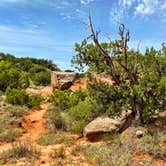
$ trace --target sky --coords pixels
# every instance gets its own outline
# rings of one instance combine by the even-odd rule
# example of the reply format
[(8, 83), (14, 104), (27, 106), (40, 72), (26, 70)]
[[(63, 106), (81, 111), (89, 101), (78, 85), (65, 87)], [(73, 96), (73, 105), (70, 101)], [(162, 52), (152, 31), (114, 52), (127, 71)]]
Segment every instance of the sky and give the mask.
[(89, 30), (86, 24), (88, 20), (87, 19), (88, 14), (90, 13), (92, 17), (93, 23), (96, 29), (101, 31), (101, 41), (107, 41), (106, 35), (109, 34), (112, 39), (118, 39), (118, 29), (119, 23), (124, 23), (127, 28), (130, 32), (131, 38), (129, 45), (130, 48), (136, 49), (139, 44), (140, 51), (144, 52), (146, 48), (153, 46), (157, 49), (159, 49), (162, 43), (166, 41), (166, 0), (0, 0), (0, 52), (12, 54), (18, 57), (31, 57), (49, 59), (56, 63), (61, 69), (71, 69), (70, 59), (76, 54), (74, 51), (74, 45), (77, 41), (79, 43), (90, 34)]

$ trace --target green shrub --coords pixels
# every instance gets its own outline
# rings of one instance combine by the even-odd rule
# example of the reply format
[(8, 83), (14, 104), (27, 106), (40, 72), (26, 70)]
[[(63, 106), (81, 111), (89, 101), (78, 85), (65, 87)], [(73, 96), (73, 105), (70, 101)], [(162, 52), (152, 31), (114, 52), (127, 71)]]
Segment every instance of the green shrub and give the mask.
[(0, 154), (0, 159), (3, 160), (7, 160), (12, 158), (16, 158), (17, 159), (25, 157), (28, 158), (34, 158), (38, 159), (40, 155), (40, 153), (38, 149), (30, 143), (28, 142), (18, 142), (20, 143), (13, 144), (13, 146), (7, 150)]
[(69, 99), (70, 97), (70, 106), (73, 107), (75, 106), (80, 102), (85, 100), (87, 96), (87, 91), (85, 90), (80, 89), (78, 90), (77, 90), (71, 93)]
[(76, 150), (82, 151), (84, 154), (86, 158), (89, 162), (89, 163), (93, 163), (93, 165), (102, 166), (126, 166), (130, 165), (132, 158), (131, 152), (128, 146), (129, 145), (119, 145), (121, 146), (111, 144), (107, 144), (103, 143), (105, 144), (99, 144), (83, 145)]
[(27, 112), (28, 108), (26, 106), (22, 106), (10, 105), (6, 105), (4, 108), (8, 113), (10, 117), (13, 117), (17, 119), (20, 118)]
[(161, 143), (162, 140), (159, 139), (161, 139), (159, 135), (156, 133), (152, 135), (147, 135), (142, 138), (141, 139), (139, 143), (137, 145), (137, 149), (144, 152), (149, 153), (149, 154), (155, 156), (153, 157), (164, 158), (166, 155), (166, 153), (164, 149), (162, 148)]
[(46, 135), (48, 134), (42, 135), (40, 136), (37, 141), (40, 145), (47, 145), (45, 146), (49, 145), (62, 144), (62, 143), (65, 144), (70, 144), (72, 142), (72, 138), (59, 133), (60, 134), (50, 134)]
[(51, 106), (48, 108), (48, 112), (46, 116), (46, 121), (47, 127), (50, 131), (65, 130), (66, 128), (65, 120), (62, 115), (62, 113), (59, 108), (54, 106)]
[(27, 74), (22, 74), (19, 80), (19, 87), (25, 89), (28, 87), (29, 87), (30, 83), (29, 78)]
[(56, 91), (55, 91), (53, 96), (52, 97), (52, 101), (54, 102), (55, 106), (59, 107), (62, 111), (66, 110), (77, 105), (80, 101), (84, 101), (87, 96), (87, 91), (85, 90), (78, 90), (74, 92), (70, 91), (71, 90), (67, 90), (61, 91), (63, 90), (58, 90)]
[(6, 93), (6, 102), (7, 102), (14, 105), (25, 105), (27, 104), (29, 100), (29, 96), (26, 92), (25, 90), (21, 89), (13, 89), (7, 88)]
[(5, 142), (11, 142), (15, 141), (17, 137), (21, 136), (25, 131), (26, 130), (20, 129), (22, 130), (16, 129), (5, 129), (5, 131), (1, 132), (0, 133), (0, 141)]
[(32, 74), (38, 73), (41, 72), (46, 71), (46, 68), (43, 67), (39, 65), (34, 64), (36, 65), (32, 65), (34, 66), (30, 68), (29, 72)]
[(43, 71), (33, 74), (31, 78), (34, 84), (37, 86), (42, 85), (40, 86), (45, 86), (50, 84), (51, 80), (51, 78), (50, 71)]
[(39, 85), (45, 86), (49, 84), (50, 84), (51, 79), (50, 70), (49, 72), (46, 68), (39, 65), (34, 65), (29, 71), (30, 73), (30, 77), (34, 84), (38, 86)]
[(29, 99), (27, 105), (29, 108), (40, 108), (40, 105), (41, 101), (45, 100), (44, 99), (41, 95), (34, 94), (32, 95), (33, 94), (29, 95)]
[(27, 75), (21, 73), (21, 71), (10, 63), (6, 61), (0, 61), (0, 89), (4, 91), (5, 91), (8, 86), (12, 88), (27, 88), (29, 85), (29, 80), (27, 76)]
[(15, 89), (7, 88), (6, 93), (6, 102), (14, 105), (19, 105), (23, 106), (24, 105), (29, 107), (30, 108), (39, 108), (40, 106), (41, 101), (44, 99), (41, 95), (35, 95), (37, 94), (31, 95), (33, 94), (29, 95), (25, 90), (21, 89)]
[(63, 90), (65, 91), (60, 90), (56, 90), (58, 91), (55, 91), (53, 97), (52, 95), (51, 100), (54, 104), (56, 106), (60, 108), (60, 110), (64, 111), (66, 109), (70, 108), (70, 98), (69, 97), (71, 93), (69, 90)]
[(80, 133), (82, 132), (84, 127), (92, 120), (93, 116), (94, 108), (92, 104), (87, 100), (83, 101), (82, 101), (78, 103), (79, 104), (75, 106), (68, 110), (69, 120), (71, 122), (68, 127), (69, 129), (70, 130), (76, 133)]

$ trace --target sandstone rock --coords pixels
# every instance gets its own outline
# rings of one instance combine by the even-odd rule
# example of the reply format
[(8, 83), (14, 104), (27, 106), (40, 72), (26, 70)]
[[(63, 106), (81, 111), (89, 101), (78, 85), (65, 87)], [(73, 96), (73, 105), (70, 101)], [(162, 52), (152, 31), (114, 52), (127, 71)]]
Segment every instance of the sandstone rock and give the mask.
[(53, 88), (60, 89), (62, 90), (70, 88), (70, 87), (76, 79), (77, 75), (75, 72), (52, 72), (51, 77), (51, 84)]
[(109, 118), (108, 116), (104, 115), (97, 118), (91, 122), (85, 127), (83, 132), (84, 136), (88, 138), (89, 139), (102, 135), (104, 133), (114, 133), (121, 132), (127, 128), (131, 123), (131, 111), (126, 112), (125, 110), (120, 116), (113, 118)]
[(135, 132), (137, 133), (136, 134), (137, 138), (141, 138), (143, 135), (143, 131), (139, 130)]

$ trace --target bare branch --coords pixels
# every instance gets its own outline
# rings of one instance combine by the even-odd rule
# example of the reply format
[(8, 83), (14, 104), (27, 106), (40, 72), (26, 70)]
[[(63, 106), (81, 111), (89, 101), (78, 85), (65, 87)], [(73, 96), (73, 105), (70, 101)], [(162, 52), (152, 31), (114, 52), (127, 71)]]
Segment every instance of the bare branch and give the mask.
[(95, 34), (94, 28), (92, 22), (91, 15), (89, 15), (89, 27), (92, 34), (92, 38), (97, 48), (101, 54), (103, 59), (107, 65), (108, 66), (110, 67), (110, 71), (113, 78), (117, 85), (121, 84), (120, 83), (120, 81), (118, 77), (117, 76), (116, 71), (114, 66), (112, 57), (110, 57), (108, 53), (103, 49), (98, 40), (98, 34), (100, 33), (96, 32)]

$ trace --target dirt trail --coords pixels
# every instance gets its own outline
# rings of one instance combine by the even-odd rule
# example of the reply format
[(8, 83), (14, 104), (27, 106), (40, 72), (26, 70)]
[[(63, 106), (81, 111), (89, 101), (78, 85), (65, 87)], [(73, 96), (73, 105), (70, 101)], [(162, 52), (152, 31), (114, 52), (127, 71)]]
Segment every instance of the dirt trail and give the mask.
[[(30, 110), (23, 118), (21, 126), (26, 129), (26, 133), (24, 134), (15, 141), (16, 142), (10, 143), (6, 143), (2, 145), (0, 145), (0, 152), (2, 152), (12, 147), (13, 144), (19, 142), (26, 142), (30, 143), (40, 150), (41, 154), (40, 159), (36, 161), (34, 166), (45, 166), (50, 165), (48, 164), (54, 160), (50, 157), (50, 153), (58, 150), (62, 147), (65, 147), (65, 153), (66, 157), (70, 157), (74, 158), (71, 155), (72, 148), (78, 145), (87, 143), (86, 142), (85, 139), (79, 139), (71, 145), (66, 147), (64, 144), (61, 144), (44, 146), (37, 144), (36, 140), (39, 138), (40, 134), (44, 133), (46, 129), (45, 126), (45, 121), (44, 116), (46, 112), (48, 107), (49, 107), (50, 103), (41, 103), (40, 107), (42, 108), (40, 109), (34, 110)], [(67, 133), (65, 134), (69, 135), (71, 134)], [(76, 159), (77, 161), (80, 159)]]
[(35, 110), (29, 111), (29, 113), (23, 117), (22, 124), (22, 126), (25, 130), (26, 128), (27, 133), (26, 133), (21, 137), (17, 140), (23, 141), (24, 140), (28, 140), (35, 141), (42, 132), (45, 131), (45, 122), (43, 117), (46, 112), (47, 108), (50, 104), (51, 103), (41, 103), (40, 107), (42, 108), (38, 110)]
[[(47, 108), (50, 104), (51, 103), (41, 103), (40, 107), (42, 108), (40, 109), (34, 110), (30, 110), (23, 118), (22, 123), (22, 127), (26, 129), (26, 133), (24, 134), (20, 137), (14, 142), (15, 143), (19, 141), (31, 141), (33, 143), (38, 138), (41, 133), (45, 131), (45, 122), (43, 117), (46, 112)], [(7, 143), (0, 146), (0, 152), (1, 152), (11, 147), (13, 143), (12, 143)]]

